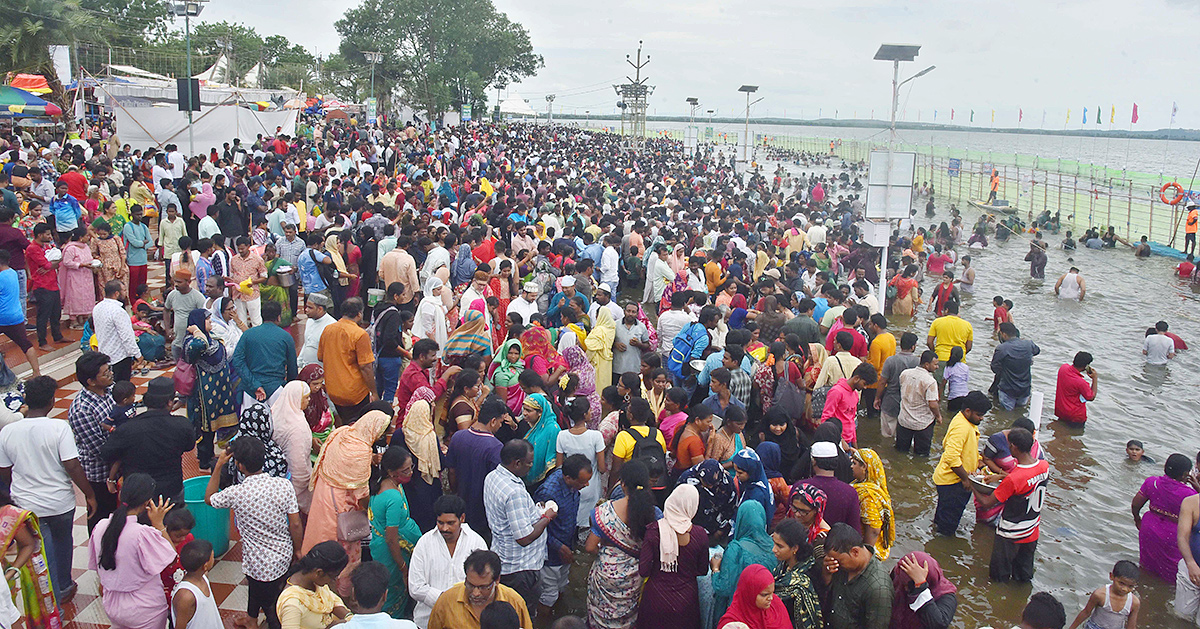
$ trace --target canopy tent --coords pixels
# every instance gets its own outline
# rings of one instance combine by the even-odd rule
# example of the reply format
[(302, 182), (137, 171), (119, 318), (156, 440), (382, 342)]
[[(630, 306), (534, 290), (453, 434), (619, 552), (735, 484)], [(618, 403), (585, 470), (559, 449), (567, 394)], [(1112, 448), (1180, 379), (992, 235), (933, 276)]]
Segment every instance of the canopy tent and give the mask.
[[(294, 135), (298, 116), (297, 110), (274, 111), (256, 111), (243, 106), (230, 104), (224, 106), (204, 107), (194, 119), (193, 126), (194, 144), (199, 151), (218, 146), (235, 138), (253, 138), (260, 133), (266, 136), (274, 136), (278, 126), (283, 134)], [(118, 107), (115, 112), (117, 134), (121, 141), (141, 150), (173, 143), (182, 145), (188, 143), (188, 124), (187, 113), (166, 107), (146, 107), (138, 108)]]
[(11, 86), (0, 86), (0, 117), (53, 116), (59, 116), (63, 113), (60, 107), (44, 100), (24, 90)]
[(52, 91), (48, 85), (46, 78), (44, 76), (35, 74), (18, 74), (8, 83), (13, 87), (21, 89), (32, 94), (46, 94)]
[(119, 74), (124, 74), (136, 77), (148, 79), (155, 79), (163, 81), (173, 81), (170, 77), (154, 73), (132, 66), (116, 64), (108, 64), (108, 67), (111, 72), (115, 72)]
[(500, 114), (512, 114), (522, 116), (537, 117), (536, 113), (520, 95), (511, 91), (509, 97), (500, 104)]

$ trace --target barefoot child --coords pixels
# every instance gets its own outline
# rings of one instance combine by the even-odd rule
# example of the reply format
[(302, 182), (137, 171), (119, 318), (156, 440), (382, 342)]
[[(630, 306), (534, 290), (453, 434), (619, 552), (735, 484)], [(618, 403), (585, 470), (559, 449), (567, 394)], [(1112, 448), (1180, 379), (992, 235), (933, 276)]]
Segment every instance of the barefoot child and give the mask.
[(1112, 583), (1097, 589), (1093, 592), (1085, 606), (1072, 623), (1069, 629), (1076, 629), (1082, 624), (1085, 629), (1136, 629), (1140, 600), (1134, 591), (1139, 577), (1139, 568), (1132, 561), (1122, 560), (1116, 563), (1110, 575)]
[(224, 624), (218, 610), (216, 601), (206, 574), (215, 562), (211, 542), (198, 539), (190, 542), (182, 548), (180, 555), (181, 566), (185, 572), (183, 580), (176, 586), (171, 601), (172, 626), (178, 629), (223, 629)]

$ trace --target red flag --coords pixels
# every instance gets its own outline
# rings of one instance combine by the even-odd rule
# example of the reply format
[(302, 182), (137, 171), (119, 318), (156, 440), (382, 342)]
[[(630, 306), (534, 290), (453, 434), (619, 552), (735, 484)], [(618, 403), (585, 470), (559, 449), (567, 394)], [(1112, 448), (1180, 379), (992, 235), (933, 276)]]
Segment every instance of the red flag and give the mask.
[(951, 114), (951, 120), (955, 119), (954, 118), (954, 110), (952, 107)]
[(1138, 107), (1136, 103), (1133, 104), (1132, 113), (1131, 124), (1136, 124), (1138, 121)]
[(1019, 109), (1019, 121), (1020, 123), (1023, 119), (1023, 109)]

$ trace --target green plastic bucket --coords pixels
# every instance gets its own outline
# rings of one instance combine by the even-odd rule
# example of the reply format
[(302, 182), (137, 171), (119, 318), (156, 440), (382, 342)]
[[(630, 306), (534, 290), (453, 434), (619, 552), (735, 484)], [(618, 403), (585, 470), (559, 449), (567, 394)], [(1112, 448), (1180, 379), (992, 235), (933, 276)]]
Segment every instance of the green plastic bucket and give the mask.
[(192, 532), (194, 537), (208, 541), (212, 544), (214, 554), (219, 557), (229, 549), (230, 519), (229, 509), (219, 509), (209, 506), (205, 501), (205, 493), (210, 477), (205, 475), (184, 480), (184, 497), (186, 506), (196, 519), (196, 525)]

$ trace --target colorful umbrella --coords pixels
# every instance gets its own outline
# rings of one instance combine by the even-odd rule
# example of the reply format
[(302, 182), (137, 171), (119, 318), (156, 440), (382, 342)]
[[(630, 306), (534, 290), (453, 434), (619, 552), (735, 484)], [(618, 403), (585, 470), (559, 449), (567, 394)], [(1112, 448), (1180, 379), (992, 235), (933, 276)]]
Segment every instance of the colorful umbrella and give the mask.
[(52, 91), (48, 85), (47, 81), (44, 76), (35, 74), (17, 74), (10, 82), (11, 86), (24, 90), (33, 94), (44, 94)]
[(0, 86), (0, 117), (35, 116), (59, 116), (63, 114), (61, 108), (38, 97), (24, 90), (10, 86)]

